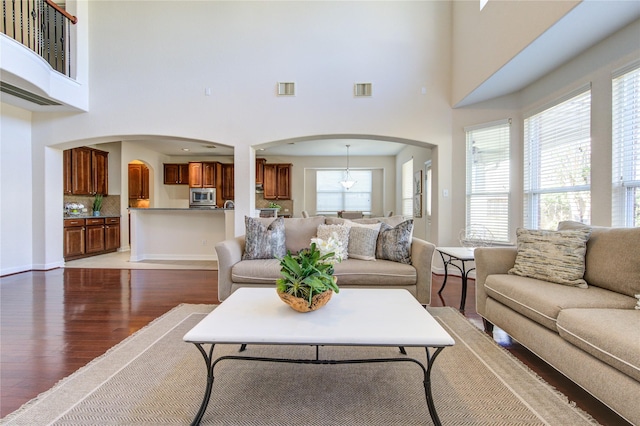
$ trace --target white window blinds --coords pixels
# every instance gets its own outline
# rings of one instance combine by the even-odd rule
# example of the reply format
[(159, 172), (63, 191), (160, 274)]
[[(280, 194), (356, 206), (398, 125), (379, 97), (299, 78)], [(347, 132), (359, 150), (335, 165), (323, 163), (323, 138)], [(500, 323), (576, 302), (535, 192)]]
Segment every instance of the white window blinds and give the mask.
[(412, 159), (402, 164), (402, 216), (413, 217), (413, 159)]
[(613, 162), (613, 181), (612, 220), (614, 226), (633, 227), (640, 227), (640, 64), (637, 63), (615, 75), (612, 81), (613, 96), (612, 103), (612, 116), (613, 124), (612, 128)]
[(348, 191), (339, 183), (344, 177), (344, 169), (339, 170), (318, 170), (316, 174), (316, 206), (317, 214), (336, 214), (339, 210), (358, 211), (362, 211), (368, 214), (371, 212), (372, 186), (372, 170), (350, 170), (351, 177), (357, 182)]
[(466, 223), (464, 239), (470, 242), (475, 242), (479, 238), (496, 242), (509, 242), (510, 180), (510, 125), (508, 120), (479, 127), (466, 129)]
[(571, 220), (590, 224), (591, 204), (590, 186), (591, 166), (590, 115), (591, 91), (587, 89), (580, 93), (524, 120), (524, 225), (529, 228), (538, 229), (556, 229), (559, 222), (565, 220)]

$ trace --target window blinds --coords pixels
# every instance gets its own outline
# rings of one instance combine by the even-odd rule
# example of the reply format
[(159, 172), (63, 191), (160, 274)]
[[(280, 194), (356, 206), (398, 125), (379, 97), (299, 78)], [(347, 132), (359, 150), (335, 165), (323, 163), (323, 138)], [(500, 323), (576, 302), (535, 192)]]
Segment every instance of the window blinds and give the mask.
[(556, 229), (559, 222), (563, 220), (572, 220), (588, 224), (590, 220), (591, 209), (590, 184), (591, 166), (590, 115), (591, 91), (587, 90), (524, 120), (524, 223), (526, 227), (542, 229)]
[(510, 180), (510, 123), (505, 121), (467, 130), (466, 135), (467, 152), (466, 159), (466, 218), (465, 239), (472, 240), (479, 238), (491, 240), (495, 242), (509, 242)]
[(406, 161), (402, 166), (402, 216), (413, 217), (413, 159)]
[(370, 213), (371, 209), (372, 187), (372, 170), (350, 170), (351, 177), (357, 182), (348, 192), (340, 183), (344, 176), (344, 169), (340, 170), (318, 170), (316, 174), (316, 209), (318, 214), (335, 214), (339, 210), (360, 211)]
[(635, 227), (640, 226), (640, 64), (636, 63), (631, 67), (623, 70), (615, 76), (612, 81), (613, 98), (612, 103), (612, 143), (613, 147), (612, 158), (613, 185), (612, 218), (614, 226)]

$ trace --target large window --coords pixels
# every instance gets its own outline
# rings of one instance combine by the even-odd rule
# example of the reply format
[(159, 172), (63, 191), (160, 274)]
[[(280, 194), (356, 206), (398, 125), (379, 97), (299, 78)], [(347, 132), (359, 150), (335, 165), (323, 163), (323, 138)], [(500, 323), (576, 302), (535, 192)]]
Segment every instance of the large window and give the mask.
[(612, 117), (613, 123), (612, 131), (613, 153), (613, 184), (612, 217), (614, 226), (635, 227), (640, 226), (640, 64), (636, 64), (614, 75), (613, 84)]
[(413, 215), (413, 159), (403, 162), (402, 169), (402, 215), (408, 217), (412, 217)]
[(472, 242), (479, 239), (497, 242), (509, 242), (510, 180), (510, 125), (508, 120), (504, 121), (466, 129), (466, 226), (463, 238)]
[(591, 143), (590, 138), (590, 113), (591, 93), (589, 89), (583, 89), (571, 95), (568, 99), (525, 119), (524, 126), (524, 226), (535, 229), (556, 229), (559, 222), (565, 220), (571, 220), (589, 224), (591, 211), (590, 176)]
[(339, 182), (344, 179), (344, 169), (338, 170), (318, 170), (316, 173), (316, 204), (317, 214), (336, 214), (339, 210), (358, 211), (362, 211), (367, 214), (370, 214), (372, 207), (372, 170), (350, 170), (351, 178), (357, 182), (347, 191)]

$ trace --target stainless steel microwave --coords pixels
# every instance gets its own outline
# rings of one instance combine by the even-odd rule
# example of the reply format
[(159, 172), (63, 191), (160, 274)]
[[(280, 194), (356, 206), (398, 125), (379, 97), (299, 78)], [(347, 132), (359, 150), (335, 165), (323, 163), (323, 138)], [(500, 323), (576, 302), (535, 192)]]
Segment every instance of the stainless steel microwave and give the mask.
[(190, 192), (189, 207), (216, 207), (216, 188), (190, 188)]

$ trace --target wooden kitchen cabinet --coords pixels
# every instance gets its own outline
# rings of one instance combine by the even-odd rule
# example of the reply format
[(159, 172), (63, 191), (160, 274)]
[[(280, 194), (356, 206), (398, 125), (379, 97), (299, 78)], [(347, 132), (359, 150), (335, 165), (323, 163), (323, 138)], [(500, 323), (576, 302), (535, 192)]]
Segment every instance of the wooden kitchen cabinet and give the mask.
[(216, 168), (217, 162), (189, 162), (189, 186), (196, 188), (211, 188), (216, 187)]
[(189, 185), (189, 163), (164, 163), (164, 184), (176, 184)]
[(291, 164), (268, 164), (264, 163), (264, 180), (263, 184), (264, 192), (264, 199), (273, 200), (286, 200), (291, 199)]
[(113, 218), (105, 218), (105, 229), (104, 233), (105, 237), (105, 252), (116, 251), (120, 246), (120, 218), (111, 217)]
[(82, 257), (85, 253), (85, 219), (66, 219), (64, 222), (64, 229), (63, 234), (64, 246), (63, 255), (65, 259), (77, 257)]
[(234, 200), (234, 164), (222, 164), (222, 176), (221, 181), (222, 197), (225, 201), (228, 200)]
[(128, 164), (128, 185), (129, 199), (149, 199), (149, 168), (143, 164)]
[(105, 240), (104, 231), (105, 229), (104, 218), (86, 218), (85, 245), (87, 254), (102, 252), (105, 250)]
[(63, 253), (65, 261), (116, 251), (120, 246), (120, 217), (109, 217), (107, 218), (97, 217), (91, 218), (74, 218), (64, 219), (64, 239), (64, 246)]
[(266, 159), (262, 158), (256, 158), (256, 177), (255, 181), (256, 185), (263, 185), (264, 179), (264, 165), (266, 161)]
[(63, 153), (64, 165), (64, 194), (83, 195), (108, 194), (108, 152), (98, 150), (86, 147), (81, 147), (68, 150)]

